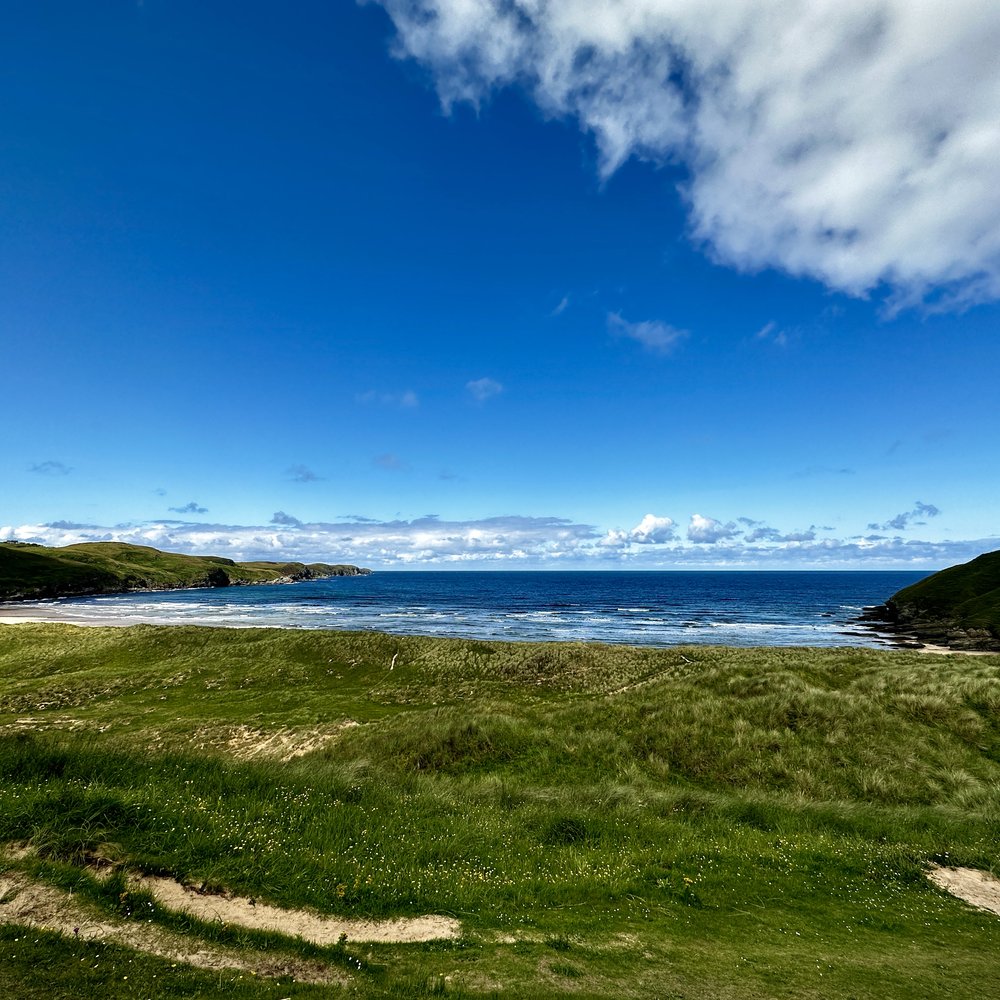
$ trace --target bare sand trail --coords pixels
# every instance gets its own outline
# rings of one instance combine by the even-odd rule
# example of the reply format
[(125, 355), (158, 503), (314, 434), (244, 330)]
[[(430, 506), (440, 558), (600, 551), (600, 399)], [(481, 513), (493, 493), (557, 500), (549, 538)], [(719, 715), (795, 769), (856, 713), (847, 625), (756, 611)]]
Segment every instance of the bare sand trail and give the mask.
[(231, 969), (268, 977), (292, 976), (301, 982), (347, 984), (348, 979), (340, 970), (325, 963), (275, 951), (255, 952), (244, 949), (227, 948), (194, 939), (145, 922), (118, 920), (98, 914), (65, 891), (36, 883), (17, 873), (8, 873), (0, 876), (0, 924), (12, 924), (49, 930), (83, 940), (96, 940), (120, 945), (174, 962), (212, 970)]
[(304, 911), (280, 908), (248, 898), (222, 894), (204, 893), (165, 877), (144, 876), (136, 880), (136, 886), (149, 891), (160, 904), (170, 909), (182, 911), (203, 920), (234, 924), (250, 929), (277, 932), (304, 939), (320, 946), (336, 944), (343, 935), (350, 942), (380, 943), (413, 943), (459, 937), (460, 925), (456, 919), (439, 915), (428, 915), (375, 921), (333, 918)]

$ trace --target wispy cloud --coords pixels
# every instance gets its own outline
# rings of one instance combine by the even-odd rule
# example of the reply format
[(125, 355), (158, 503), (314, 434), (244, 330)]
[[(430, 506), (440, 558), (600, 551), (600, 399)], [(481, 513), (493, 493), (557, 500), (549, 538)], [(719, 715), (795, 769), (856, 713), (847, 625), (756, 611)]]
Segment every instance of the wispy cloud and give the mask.
[(379, 392), (372, 390), (357, 394), (355, 398), (357, 402), (364, 404), (371, 404), (408, 409), (419, 407), (419, 396), (412, 390), (408, 389), (400, 392)]
[(609, 331), (616, 336), (622, 337), (636, 341), (649, 351), (664, 355), (671, 354), (688, 335), (688, 331), (679, 329), (659, 320), (651, 320), (636, 322), (628, 322), (618, 312), (608, 314), (607, 323)]
[(855, 470), (848, 467), (810, 466), (792, 473), (792, 478), (811, 478), (829, 476), (846, 476), (855, 475)]
[(488, 377), (485, 377), (467, 382), (465, 388), (476, 402), (482, 403), (500, 394), (504, 391), (504, 387), (500, 382)]
[(287, 474), (292, 481), (300, 483), (309, 483), (321, 481), (322, 477), (318, 475), (308, 467), (302, 464), (296, 464), (289, 467), (286, 471)]
[(396, 453), (383, 453), (373, 458), (373, 464), (379, 468), (391, 471), (401, 471), (407, 468), (406, 464), (402, 460)]
[(769, 542), (808, 542), (815, 540), (815, 529), (809, 529), (804, 531), (783, 533), (777, 529), (766, 526), (757, 527), (745, 535), (746, 543), (752, 543), (764, 541)]
[(770, 321), (757, 331), (754, 335), (754, 340), (763, 341), (782, 347), (787, 346), (788, 342), (788, 333), (783, 329), (774, 321)]
[(181, 514), (193, 513), (198, 514), (203, 514), (208, 512), (207, 508), (200, 506), (196, 501), (192, 501), (182, 506), (170, 507), (167, 510)]
[(33, 473), (46, 476), (64, 476), (69, 474), (74, 470), (60, 461), (51, 460), (47, 460), (33, 465), (28, 468)]
[(714, 259), (748, 272), (774, 267), (856, 296), (887, 288), (890, 309), (925, 302), (930, 308), (957, 308), (1000, 297), (1000, 158), (1000, 61), (996, 57), (1000, 5), (977, 2), (952, 3), (945, 18), (910, 0), (816, 4), (766, 0), (748, 5), (716, 0), (684, 4), (650, 0), (600, 5), (598, 17), (592, 0), (562, 0), (558, 3), (470, 3), (466, 0), (380, 0), (397, 25), (396, 51), (429, 66), (445, 107), (465, 100), (476, 105), (507, 85), (527, 91), (547, 115), (575, 119), (596, 141), (604, 177), (632, 157), (684, 165), (692, 233)]
[(570, 303), (570, 297), (566, 294), (560, 301), (551, 311), (550, 316), (555, 317), (561, 315), (568, 307)]
[(917, 500), (913, 509), (909, 511), (901, 513), (882, 523), (873, 522), (868, 524), (868, 529), (872, 531), (882, 531), (893, 530), (900, 531), (908, 529), (911, 524), (922, 526), (926, 524), (926, 518), (931, 518), (939, 516), (941, 512), (939, 508), (932, 504), (927, 504)]

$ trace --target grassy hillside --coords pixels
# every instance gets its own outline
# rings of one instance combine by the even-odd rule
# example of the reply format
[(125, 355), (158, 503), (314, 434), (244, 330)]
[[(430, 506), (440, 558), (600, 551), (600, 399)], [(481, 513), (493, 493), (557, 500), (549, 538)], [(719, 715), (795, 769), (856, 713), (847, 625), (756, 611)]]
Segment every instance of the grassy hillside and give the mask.
[[(510, 644), (349, 633), (152, 627), (112, 629), (19, 625), (0, 628), (0, 843), (30, 845), (0, 866), (72, 891), (101, 919), (131, 919), (186, 935), (193, 951), (228, 943), (253, 954), (290, 953), (337, 968), (342, 988), (199, 970), (124, 948), (0, 924), (0, 995), (122, 998), (391, 996), (763, 998), (989, 996), (1000, 976), (1000, 920), (940, 892), (922, 874), (932, 859), (1000, 872), (1000, 657), (942, 659), (916, 653), (857, 650), (678, 648), (656, 650), (576, 644)], [(439, 912), (460, 918), (464, 936), (440, 943), (322, 948), (177, 916), (127, 887), (125, 871), (166, 874), (280, 905), (369, 918)], [(105, 883), (96, 878), (94, 859), (119, 873)]]
[(0, 543), (0, 600), (15, 600), (193, 587), (214, 587), (276, 581), (280, 579), (306, 579), (363, 572), (356, 567), (319, 564), (260, 562), (238, 563), (222, 557), (202, 557), (163, 552), (151, 547), (114, 542), (91, 542), (55, 548), (19, 543)]
[(983, 554), (968, 563), (946, 569), (898, 592), (885, 604), (890, 620), (912, 630), (920, 637), (933, 641), (942, 641), (960, 648), (1000, 649), (1000, 551)]

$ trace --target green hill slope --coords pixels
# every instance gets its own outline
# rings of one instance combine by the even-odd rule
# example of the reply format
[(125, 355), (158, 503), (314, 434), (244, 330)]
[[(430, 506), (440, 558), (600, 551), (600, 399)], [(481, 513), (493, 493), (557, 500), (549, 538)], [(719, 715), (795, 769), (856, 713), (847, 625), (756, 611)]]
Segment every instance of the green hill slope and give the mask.
[(945, 644), (957, 649), (1000, 650), (1000, 550), (982, 555), (968, 563), (948, 568), (896, 593), (878, 610), (882, 619), (916, 634), (921, 640)]
[(211, 587), (312, 579), (342, 575), (358, 575), (370, 572), (348, 565), (259, 562), (237, 563), (227, 558), (194, 556), (163, 552), (152, 547), (113, 542), (93, 542), (54, 548), (22, 543), (0, 543), (0, 600), (18, 600), (117, 593), (138, 590), (163, 590), (196, 587)]

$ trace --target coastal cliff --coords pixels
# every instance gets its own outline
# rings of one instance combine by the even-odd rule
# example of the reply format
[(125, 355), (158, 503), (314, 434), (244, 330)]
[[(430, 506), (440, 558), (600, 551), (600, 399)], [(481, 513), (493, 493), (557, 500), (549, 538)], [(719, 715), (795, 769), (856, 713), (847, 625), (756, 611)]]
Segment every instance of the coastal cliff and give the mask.
[(351, 565), (290, 562), (236, 562), (225, 557), (195, 556), (163, 552), (152, 547), (113, 542), (92, 542), (53, 548), (28, 543), (0, 542), (0, 601), (12, 601), (207, 587), (212, 588), (255, 584), (286, 583), (340, 576), (368, 575), (371, 571)]
[(948, 568), (898, 592), (882, 604), (865, 610), (862, 621), (887, 625), (893, 631), (913, 636), (920, 642), (946, 646), (958, 650), (1000, 651), (1000, 550), (980, 555), (968, 563)]

